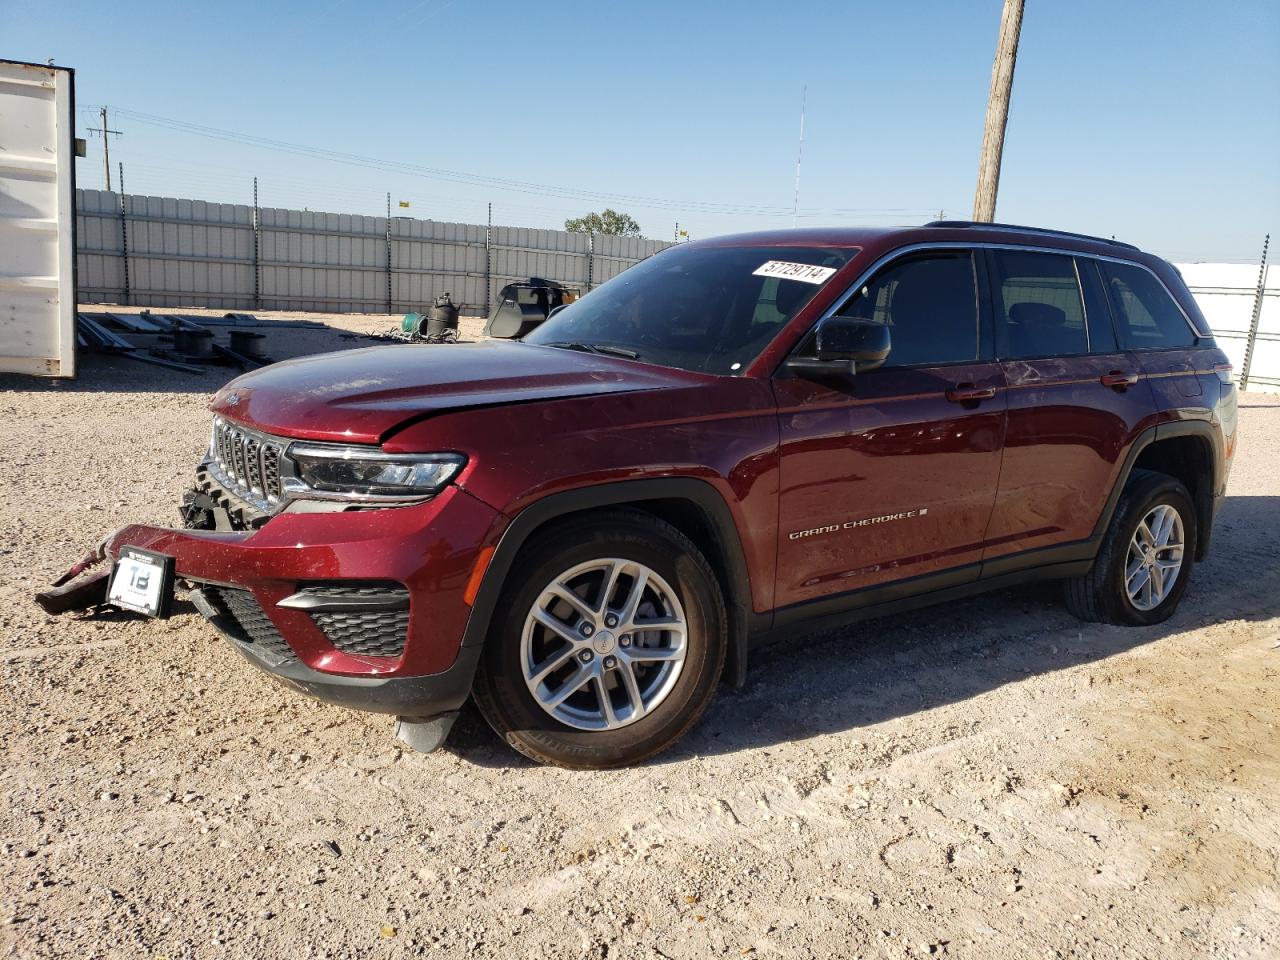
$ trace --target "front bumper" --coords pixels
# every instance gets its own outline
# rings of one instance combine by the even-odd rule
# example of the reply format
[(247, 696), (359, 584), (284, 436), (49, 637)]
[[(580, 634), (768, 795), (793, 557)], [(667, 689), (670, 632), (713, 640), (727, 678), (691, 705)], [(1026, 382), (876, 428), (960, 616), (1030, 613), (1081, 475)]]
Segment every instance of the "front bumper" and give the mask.
[[(252, 664), (298, 690), (325, 701), (359, 709), (422, 718), (457, 709), (468, 695), (480, 644), (462, 644), (471, 611), (466, 588), (483, 573), (483, 562), (505, 526), (505, 517), (454, 485), (426, 503), (401, 508), (319, 513), (280, 513), (257, 530), (238, 532), (186, 530), (137, 525), (122, 528), (108, 539), (105, 552), (114, 558), (126, 544), (175, 557), (176, 577), (193, 584), (192, 601)], [(407, 635), (400, 655), (375, 657), (336, 647), (311, 611), (279, 604), (300, 590), (374, 583), (391, 584), (409, 592)], [(230, 594), (253, 607), (253, 637), (244, 633), (245, 617), (228, 617), (228, 607), (216, 599)]]
[(217, 608), (211, 605), (197, 586), (189, 595), (195, 606), (253, 666), (293, 689), (326, 703), (367, 712), (386, 713), (409, 718), (430, 717), (458, 711), (468, 697), (480, 653), (480, 646), (460, 647), (454, 663), (442, 672), (421, 676), (348, 676), (326, 673), (307, 666), (298, 660), (278, 664), (263, 656), (253, 644), (244, 642), (235, 625), (226, 623)]

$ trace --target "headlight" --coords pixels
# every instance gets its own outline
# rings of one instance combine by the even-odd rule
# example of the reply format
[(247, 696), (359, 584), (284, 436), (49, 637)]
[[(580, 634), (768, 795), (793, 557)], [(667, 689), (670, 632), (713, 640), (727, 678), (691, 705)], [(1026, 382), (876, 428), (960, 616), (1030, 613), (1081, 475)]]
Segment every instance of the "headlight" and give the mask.
[(457, 453), (392, 454), (365, 447), (293, 443), (285, 456), (293, 464), (295, 476), (284, 479), (284, 490), (287, 495), (300, 496), (317, 493), (344, 498), (411, 498), (426, 497), (437, 493), (455, 477), (465, 463), (465, 457)]

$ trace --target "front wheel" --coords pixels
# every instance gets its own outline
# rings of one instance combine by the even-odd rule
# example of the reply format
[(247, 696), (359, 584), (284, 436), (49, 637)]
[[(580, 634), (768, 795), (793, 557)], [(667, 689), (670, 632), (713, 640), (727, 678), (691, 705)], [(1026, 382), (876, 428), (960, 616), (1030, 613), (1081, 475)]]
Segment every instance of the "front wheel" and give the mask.
[(473, 696), (488, 722), (510, 745), (536, 761), (577, 768), (607, 768), (637, 763), (669, 747), (694, 724), (714, 695), (726, 653), (726, 618), (719, 584), (705, 558), (691, 541), (669, 524), (641, 512), (615, 511), (575, 520), (534, 541), (517, 560), (495, 614), (495, 628), (484, 653)]
[(1160, 623), (1172, 615), (1188, 585), (1198, 536), (1197, 516), (1188, 491), (1178, 479), (1155, 471), (1135, 470), (1121, 495), (1091, 571), (1066, 582), (1066, 604), (1073, 614), (1085, 620), (1137, 626)]

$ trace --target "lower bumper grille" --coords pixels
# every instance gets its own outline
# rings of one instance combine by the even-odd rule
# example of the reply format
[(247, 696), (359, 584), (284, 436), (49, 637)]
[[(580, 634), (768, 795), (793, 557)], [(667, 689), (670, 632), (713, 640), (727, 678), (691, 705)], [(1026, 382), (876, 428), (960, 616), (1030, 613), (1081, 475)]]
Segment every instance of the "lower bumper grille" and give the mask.
[(403, 611), (364, 612), (316, 612), (311, 615), (316, 623), (335, 647), (345, 653), (356, 655), (387, 657), (398, 657), (403, 654), (409, 623), (409, 612)]
[(283, 603), (288, 606), (306, 610), (333, 646), (342, 652), (353, 655), (384, 657), (399, 657), (403, 655), (409, 624), (409, 591), (399, 584), (381, 583), (362, 585), (348, 583), (305, 586)]
[(243, 589), (201, 584), (200, 591), (219, 616), (211, 619), (217, 627), (238, 643), (251, 648), (259, 656), (273, 666), (297, 662), (297, 656), (284, 640), (251, 592)]

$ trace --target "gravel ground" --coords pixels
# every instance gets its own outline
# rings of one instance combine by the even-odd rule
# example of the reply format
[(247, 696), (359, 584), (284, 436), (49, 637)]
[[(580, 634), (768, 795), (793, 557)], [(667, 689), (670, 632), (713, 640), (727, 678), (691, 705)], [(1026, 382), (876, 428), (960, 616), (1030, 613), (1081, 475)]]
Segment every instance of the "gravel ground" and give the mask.
[[(207, 435), (206, 401), (231, 370), (192, 376), (112, 358), (87, 357), (74, 384), (0, 376), (0, 416), (9, 427), (0, 466), (0, 711), (0, 955), (24, 957), (915, 957), (1275, 957), (1280, 951), (1280, 747), (1276, 731), (1280, 670), (1280, 397), (1243, 397), (1242, 443), (1212, 551), (1171, 623), (1135, 630), (1080, 624), (1064, 612), (1051, 585), (1021, 589), (792, 641), (754, 655), (747, 690), (723, 691), (698, 728), (672, 752), (638, 769), (581, 774), (533, 766), (504, 747), (474, 714), (464, 714), (443, 752), (408, 753), (390, 736), (389, 721), (309, 702), (254, 672), (195, 613), (162, 623), (122, 616), (46, 618), (28, 599), (107, 530), (125, 521), (169, 522)], [(336, 317), (329, 331), (270, 334), (274, 356), (361, 345), (346, 334), (388, 329), (388, 317)]]

